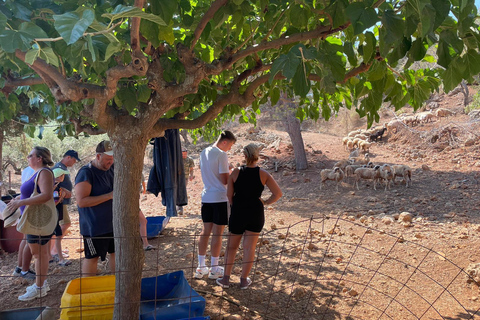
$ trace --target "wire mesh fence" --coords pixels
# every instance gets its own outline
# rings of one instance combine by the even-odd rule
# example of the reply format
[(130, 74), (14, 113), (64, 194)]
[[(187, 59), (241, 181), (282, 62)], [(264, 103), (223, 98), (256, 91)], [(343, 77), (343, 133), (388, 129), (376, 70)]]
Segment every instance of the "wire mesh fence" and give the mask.
[[(472, 298), (471, 292), (476, 289), (467, 283), (469, 276), (465, 270), (465, 261), (455, 262), (432, 248), (359, 222), (335, 216), (324, 216), (304, 220), (288, 225), (276, 226), (262, 233), (257, 243), (254, 265), (250, 275), (253, 283), (248, 290), (239, 290), (238, 285), (242, 263), (242, 246), (238, 251), (233, 268), (230, 288), (224, 290), (209, 278), (197, 279), (193, 277), (197, 264), (197, 244), (200, 228), (167, 230), (155, 240), (151, 240), (157, 247), (156, 251), (147, 252), (142, 277), (154, 277), (183, 270), (186, 279), (194, 291), (182, 297), (183, 301), (191, 301), (197, 292), (206, 299), (205, 315), (217, 320), (234, 315), (246, 319), (367, 319), (480, 319), (478, 300)], [(61, 297), (69, 280), (82, 276), (80, 267), (83, 256), (81, 252), (70, 254), (74, 264), (68, 267), (50, 266), (48, 278), (52, 294), (26, 303), (17, 301), (17, 293), (24, 293), (28, 281), (12, 275), (13, 265), (1, 265), (1, 277), (4, 303), (0, 308), (4, 310), (29, 307), (51, 307), (58, 319), (62, 310)], [(172, 302), (171, 298), (147, 300), (153, 303), (166, 307)], [(108, 261), (99, 263), (100, 274), (109, 274)], [(113, 302), (109, 304), (101, 303), (95, 306), (101, 309), (113, 306)], [(78, 242), (78, 247), (82, 247), (83, 239), (65, 239)], [(13, 239), (2, 239), (2, 243)]]

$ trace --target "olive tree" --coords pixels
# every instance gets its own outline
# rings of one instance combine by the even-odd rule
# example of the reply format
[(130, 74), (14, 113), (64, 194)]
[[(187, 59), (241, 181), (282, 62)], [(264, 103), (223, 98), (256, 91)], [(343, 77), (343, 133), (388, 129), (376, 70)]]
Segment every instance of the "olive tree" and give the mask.
[[(337, 0), (327, 1), (305, 0), (53, 0), (5, 0), (0, 3), (0, 67), (3, 74), (2, 89), (6, 97), (16, 92), (13, 88), (35, 85), (47, 89), (57, 112), (68, 128), (89, 133), (105, 131), (113, 142), (115, 157), (114, 224), (117, 269), (115, 319), (135, 319), (138, 315), (143, 255), (140, 242), (129, 240), (138, 237), (138, 193), (129, 191), (139, 188), (145, 146), (150, 138), (161, 136), (166, 129), (183, 128), (205, 136), (215, 135), (224, 120), (237, 115), (241, 122), (254, 122), (259, 105), (270, 99), (275, 105), (283, 91), (300, 101), (296, 111), (297, 118), (328, 118), (342, 108), (353, 108), (371, 124), (379, 119), (378, 110), (384, 101), (398, 109), (408, 104), (417, 109), (441, 84), (447, 93), (464, 79), (468, 81), (480, 71), (479, 36), (475, 0)], [(427, 67), (419, 69), (410, 68), (415, 61), (428, 62)], [(426, 54), (431, 47), (436, 55)], [(174, 116), (188, 113), (186, 118)]]

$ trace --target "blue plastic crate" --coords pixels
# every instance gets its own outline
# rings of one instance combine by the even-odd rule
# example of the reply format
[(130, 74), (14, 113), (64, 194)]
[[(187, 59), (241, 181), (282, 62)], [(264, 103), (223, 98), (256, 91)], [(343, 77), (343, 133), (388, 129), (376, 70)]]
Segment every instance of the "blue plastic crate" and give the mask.
[(29, 320), (36, 319), (42, 312), (45, 308), (46, 307), (36, 307), (32, 308), (16, 309), (4, 311), (0, 311), (0, 320)]
[(167, 320), (190, 319), (209, 319), (203, 316), (206, 303), (205, 299), (192, 289), (185, 277), (183, 271), (178, 271), (167, 274), (156, 277), (142, 278), (141, 289), (140, 320)]
[(153, 217), (147, 217), (147, 238), (149, 239), (157, 237), (164, 229), (167, 221), (165, 216), (157, 216)]

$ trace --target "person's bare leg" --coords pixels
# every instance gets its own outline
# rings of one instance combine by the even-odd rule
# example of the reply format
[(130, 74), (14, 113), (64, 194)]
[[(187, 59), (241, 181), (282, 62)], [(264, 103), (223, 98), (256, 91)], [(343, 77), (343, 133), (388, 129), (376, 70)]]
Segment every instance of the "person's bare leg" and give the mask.
[(95, 257), (95, 258), (88, 259), (84, 259), (82, 263), (82, 276), (95, 276), (97, 273), (97, 265), (99, 257)]
[(224, 276), (230, 276), (234, 266), (235, 258), (238, 248), (239, 248), (242, 237), (242, 235), (238, 235), (229, 233), (228, 237), (227, 248), (227, 249), (225, 253), (225, 269)]
[(255, 259), (256, 247), (257, 241), (259, 237), (259, 233), (255, 233), (250, 231), (245, 231), (243, 242), (243, 254), (242, 269), (242, 273), (241, 278), (247, 278), (252, 268)]
[(225, 225), (221, 225), (213, 224), (212, 232), (211, 249), (211, 256), (214, 257), (219, 257), (221, 251), (222, 245), (222, 240), (223, 232), (225, 228)]
[(147, 220), (144, 215), (142, 211), (140, 209), (139, 214), (140, 233), (143, 245), (143, 248), (145, 248), (150, 245), (149, 244), (147, 237)]
[(203, 224), (203, 228), (201, 232), (199, 237), (198, 250), (198, 254), (201, 255), (206, 255), (206, 253), (208, 245), (209, 238), (212, 231), (213, 225), (213, 223), (209, 222), (210, 223), (205, 223)]
[(21, 243), (19, 251), (18, 260), (18, 266), (20, 266), (21, 267), (23, 272), (27, 272), (30, 268), (30, 264), (32, 259), (32, 253), (27, 243), (26, 238), (23, 239)]
[(29, 244), (29, 247), (32, 253), (35, 260), (36, 278), (36, 284), (38, 287), (42, 287), (47, 277), (48, 269), (48, 259), (49, 243), (42, 245), (36, 243), (34, 244)]

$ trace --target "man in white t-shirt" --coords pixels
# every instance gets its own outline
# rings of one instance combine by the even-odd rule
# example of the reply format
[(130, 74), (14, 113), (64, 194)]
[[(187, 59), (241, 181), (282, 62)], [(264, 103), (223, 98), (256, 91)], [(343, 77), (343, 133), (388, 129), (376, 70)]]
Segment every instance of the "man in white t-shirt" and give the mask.
[[(198, 251), (198, 266), (196, 270), (195, 277), (200, 279), (207, 274), (209, 279), (215, 279), (223, 277), (223, 268), (218, 265), (222, 242), (222, 235), (225, 227), (228, 223), (228, 201), (226, 192), (228, 179), (230, 172), (227, 153), (236, 141), (236, 138), (232, 132), (228, 131), (223, 131), (215, 144), (203, 150), (200, 156), (200, 166), (202, 178), (204, 185), (202, 193), (202, 205), (201, 212), (203, 224), (203, 228), (199, 238)], [(205, 263), (205, 258), (210, 234), (212, 234), (211, 247), (211, 268), (209, 269)]]

